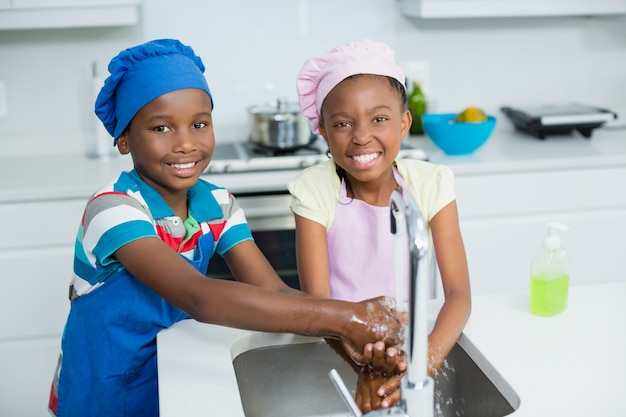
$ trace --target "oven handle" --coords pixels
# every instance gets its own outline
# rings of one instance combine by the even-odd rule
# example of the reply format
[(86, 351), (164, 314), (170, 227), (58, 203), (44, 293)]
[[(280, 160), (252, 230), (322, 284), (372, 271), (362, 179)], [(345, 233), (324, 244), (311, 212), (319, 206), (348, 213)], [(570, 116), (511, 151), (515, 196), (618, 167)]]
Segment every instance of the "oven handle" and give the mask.
[(285, 209), (282, 207), (254, 207), (250, 206), (250, 207), (244, 209), (245, 214), (247, 219), (256, 219), (272, 217), (293, 216), (291, 211), (289, 208)]

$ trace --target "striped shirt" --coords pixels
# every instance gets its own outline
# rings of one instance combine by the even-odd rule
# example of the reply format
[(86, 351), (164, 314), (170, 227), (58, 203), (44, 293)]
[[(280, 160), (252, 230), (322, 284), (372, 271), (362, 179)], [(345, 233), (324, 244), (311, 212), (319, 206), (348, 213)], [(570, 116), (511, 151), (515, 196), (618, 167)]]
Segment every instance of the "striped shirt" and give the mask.
[(71, 282), (70, 297), (74, 299), (91, 292), (106, 282), (109, 278), (125, 268), (114, 257), (115, 251), (125, 244), (140, 238), (152, 236), (158, 237), (183, 256), (191, 260), (199, 258), (197, 243), (200, 236), (212, 233), (214, 245), (209, 249), (213, 252), (202, 255), (210, 257), (217, 252), (221, 256), (240, 241), (253, 239), (243, 212), (234, 198), (227, 190), (202, 180), (198, 181), (188, 192), (189, 208), (188, 218), (184, 221), (167, 205), (157, 191), (141, 180), (135, 170), (121, 174), (117, 179), (94, 194), (88, 202), (77, 235), (75, 249), (74, 271)]

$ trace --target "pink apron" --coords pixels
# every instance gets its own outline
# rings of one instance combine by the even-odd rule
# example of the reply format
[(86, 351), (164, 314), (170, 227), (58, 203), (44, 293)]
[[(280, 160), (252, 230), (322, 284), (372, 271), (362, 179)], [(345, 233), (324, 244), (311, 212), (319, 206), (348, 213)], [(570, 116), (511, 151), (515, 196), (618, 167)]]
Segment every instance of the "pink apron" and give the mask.
[[(363, 201), (346, 197), (346, 181), (342, 180), (339, 199), (332, 224), (327, 233), (327, 237), (330, 266), (330, 282), (331, 298), (353, 301), (358, 301), (384, 295), (395, 297), (395, 276), (393, 235), (390, 228), (390, 210), (388, 206), (382, 207), (371, 206)], [(394, 176), (398, 185), (402, 186), (402, 179), (394, 167)]]

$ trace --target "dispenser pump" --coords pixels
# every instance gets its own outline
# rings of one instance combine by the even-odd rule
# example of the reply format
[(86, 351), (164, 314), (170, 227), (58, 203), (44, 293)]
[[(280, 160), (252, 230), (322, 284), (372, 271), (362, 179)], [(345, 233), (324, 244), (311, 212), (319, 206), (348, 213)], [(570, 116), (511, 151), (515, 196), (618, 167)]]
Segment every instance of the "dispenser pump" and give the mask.
[(552, 249), (556, 249), (560, 248), (561, 244), (560, 237), (558, 233), (560, 231), (568, 231), (569, 227), (563, 223), (555, 222), (550, 222), (546, 224), (547, 228), (547, 233), (544, 239), (544, 244), (547, 248)]

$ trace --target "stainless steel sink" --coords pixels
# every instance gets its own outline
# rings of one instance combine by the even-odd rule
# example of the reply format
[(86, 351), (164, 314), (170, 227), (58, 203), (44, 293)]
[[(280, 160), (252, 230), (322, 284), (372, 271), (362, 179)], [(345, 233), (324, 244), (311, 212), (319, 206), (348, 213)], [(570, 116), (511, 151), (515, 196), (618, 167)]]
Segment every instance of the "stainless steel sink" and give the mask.
[[(254, 333), (237, 340), (230, 349), (245, 417), (349, 416), (347, 408), (329, 379), (328, 372), (333, 368), (337, 369), (347, 386), (354, 391), (357, 374), (321, 339), (298, 336), (263, 333)], [(519, 407), (520, 399), (511, 387), (466, 337), (462, 335), (435, 378), (435, 404), (434, 415), (438, 417), (500, 417), (510, 414)]]

